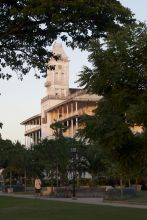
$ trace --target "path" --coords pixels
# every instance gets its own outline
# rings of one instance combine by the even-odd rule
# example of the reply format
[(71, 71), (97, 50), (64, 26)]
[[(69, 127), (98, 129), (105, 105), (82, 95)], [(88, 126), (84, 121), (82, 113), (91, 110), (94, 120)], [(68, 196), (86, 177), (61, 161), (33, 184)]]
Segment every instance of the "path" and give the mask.
[[(103, 198), (79, 198), (75, 199), (69, 198), (52, 198), (40, 196), (38, 199), (54, 201), (68, 202), (77, 203), (88, 204), (103, 205), (108, 206), (123, 207), (136, 208), (143, 209), (147, 209), (147, 204), (127, 203), (129, 202), (107, 202), (103, 201)], [(35, 197), (35, 195), (22, 194), (8, 193), (4, 193), (0, 192), (0, 196), (4, 196), (20, 198), (37, 199), (37, 197)]]

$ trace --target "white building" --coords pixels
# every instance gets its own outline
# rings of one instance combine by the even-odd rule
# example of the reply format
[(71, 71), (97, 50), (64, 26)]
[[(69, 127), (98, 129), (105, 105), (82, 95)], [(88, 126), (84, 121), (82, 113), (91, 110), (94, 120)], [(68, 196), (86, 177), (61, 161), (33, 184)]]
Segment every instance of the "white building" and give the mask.
[(41, 101), (41, 113), (40, 113), (25, 120), (20, 124), (25, 126), (25, 142), (26, 146), (30, 146), (30, 144), (36, 144), (40, 140), (44, 138), (54, 138), (53, 131), (49, 126), (56, 121), (60, 121), (69, 127), (67, 131), (63, 135), (72, 137), (75, 135), (76, 131), (79, 127), (78, 121), (79, 117), (85, 113), (88, 114), (93, 114), (93, 110), (95, 109), (97, 101), (101, 98), (96, 95), (92, 95), (88, 94), (82, 89), (69, 88), (69, 60), (61, 44), (54, 43), (52, 52), (56, 55), (60, 55), (58, 61), (53, 58), (50, 59), (48, 64), (55, 66), (54, 70), (47, 69), (47, 76), (45, 84), (47, 95)]

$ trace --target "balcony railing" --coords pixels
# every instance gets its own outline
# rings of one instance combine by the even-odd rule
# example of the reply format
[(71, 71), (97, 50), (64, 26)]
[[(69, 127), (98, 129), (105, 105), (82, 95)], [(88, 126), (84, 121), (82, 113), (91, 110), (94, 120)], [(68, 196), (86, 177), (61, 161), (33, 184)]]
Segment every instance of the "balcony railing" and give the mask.
[(35, 127), (28, 129), (26, 129), (25, 134), (26, 135), (32, 133), (41, 129), (41, 126), (40, 125), (36, 125)]
[[(72, 112), (67, 115), (66, 113), (62, 114), (59, 115), (61, 116), (57, 119), (60, 121), (65, 121), (71, 118), (79, 117), (85, 114), (92, 115), (93, 115), (93, 114), (92, 110), (87, 111), (89, 110), (85, 111), (87, 110), (78, 110), (80, 111), (75, 112), (77, 111)], [(53, 119), (51, 123), (54, 123), (55, 120)]]

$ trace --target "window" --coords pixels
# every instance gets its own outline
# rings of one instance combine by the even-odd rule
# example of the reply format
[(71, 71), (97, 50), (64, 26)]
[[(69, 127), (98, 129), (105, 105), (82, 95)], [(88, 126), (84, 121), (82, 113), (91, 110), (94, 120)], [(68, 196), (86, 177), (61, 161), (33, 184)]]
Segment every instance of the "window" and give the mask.
[(64, 95), (64, 89), (61, 89), (61, 95)]
[(55, 81), (57, 81), (59, 77), (59, 76), (58, 72), (55, 72)]
[(58, 89), (55, 89), (55, 94), (57, 97), (58, 93)]

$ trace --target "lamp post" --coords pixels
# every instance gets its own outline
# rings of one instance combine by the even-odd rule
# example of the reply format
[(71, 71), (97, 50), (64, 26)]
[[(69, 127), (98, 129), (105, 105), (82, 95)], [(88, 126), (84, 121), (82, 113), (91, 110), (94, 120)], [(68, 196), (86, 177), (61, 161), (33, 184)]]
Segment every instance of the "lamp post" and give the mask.
[(76, 178), (76, 148), (71, 148), (72, 158), (72, 175), (73, 173), (72, 178), (73, 181), (72, 182), (72, 199), (76, 199), (76, 182), (75, 184)]

